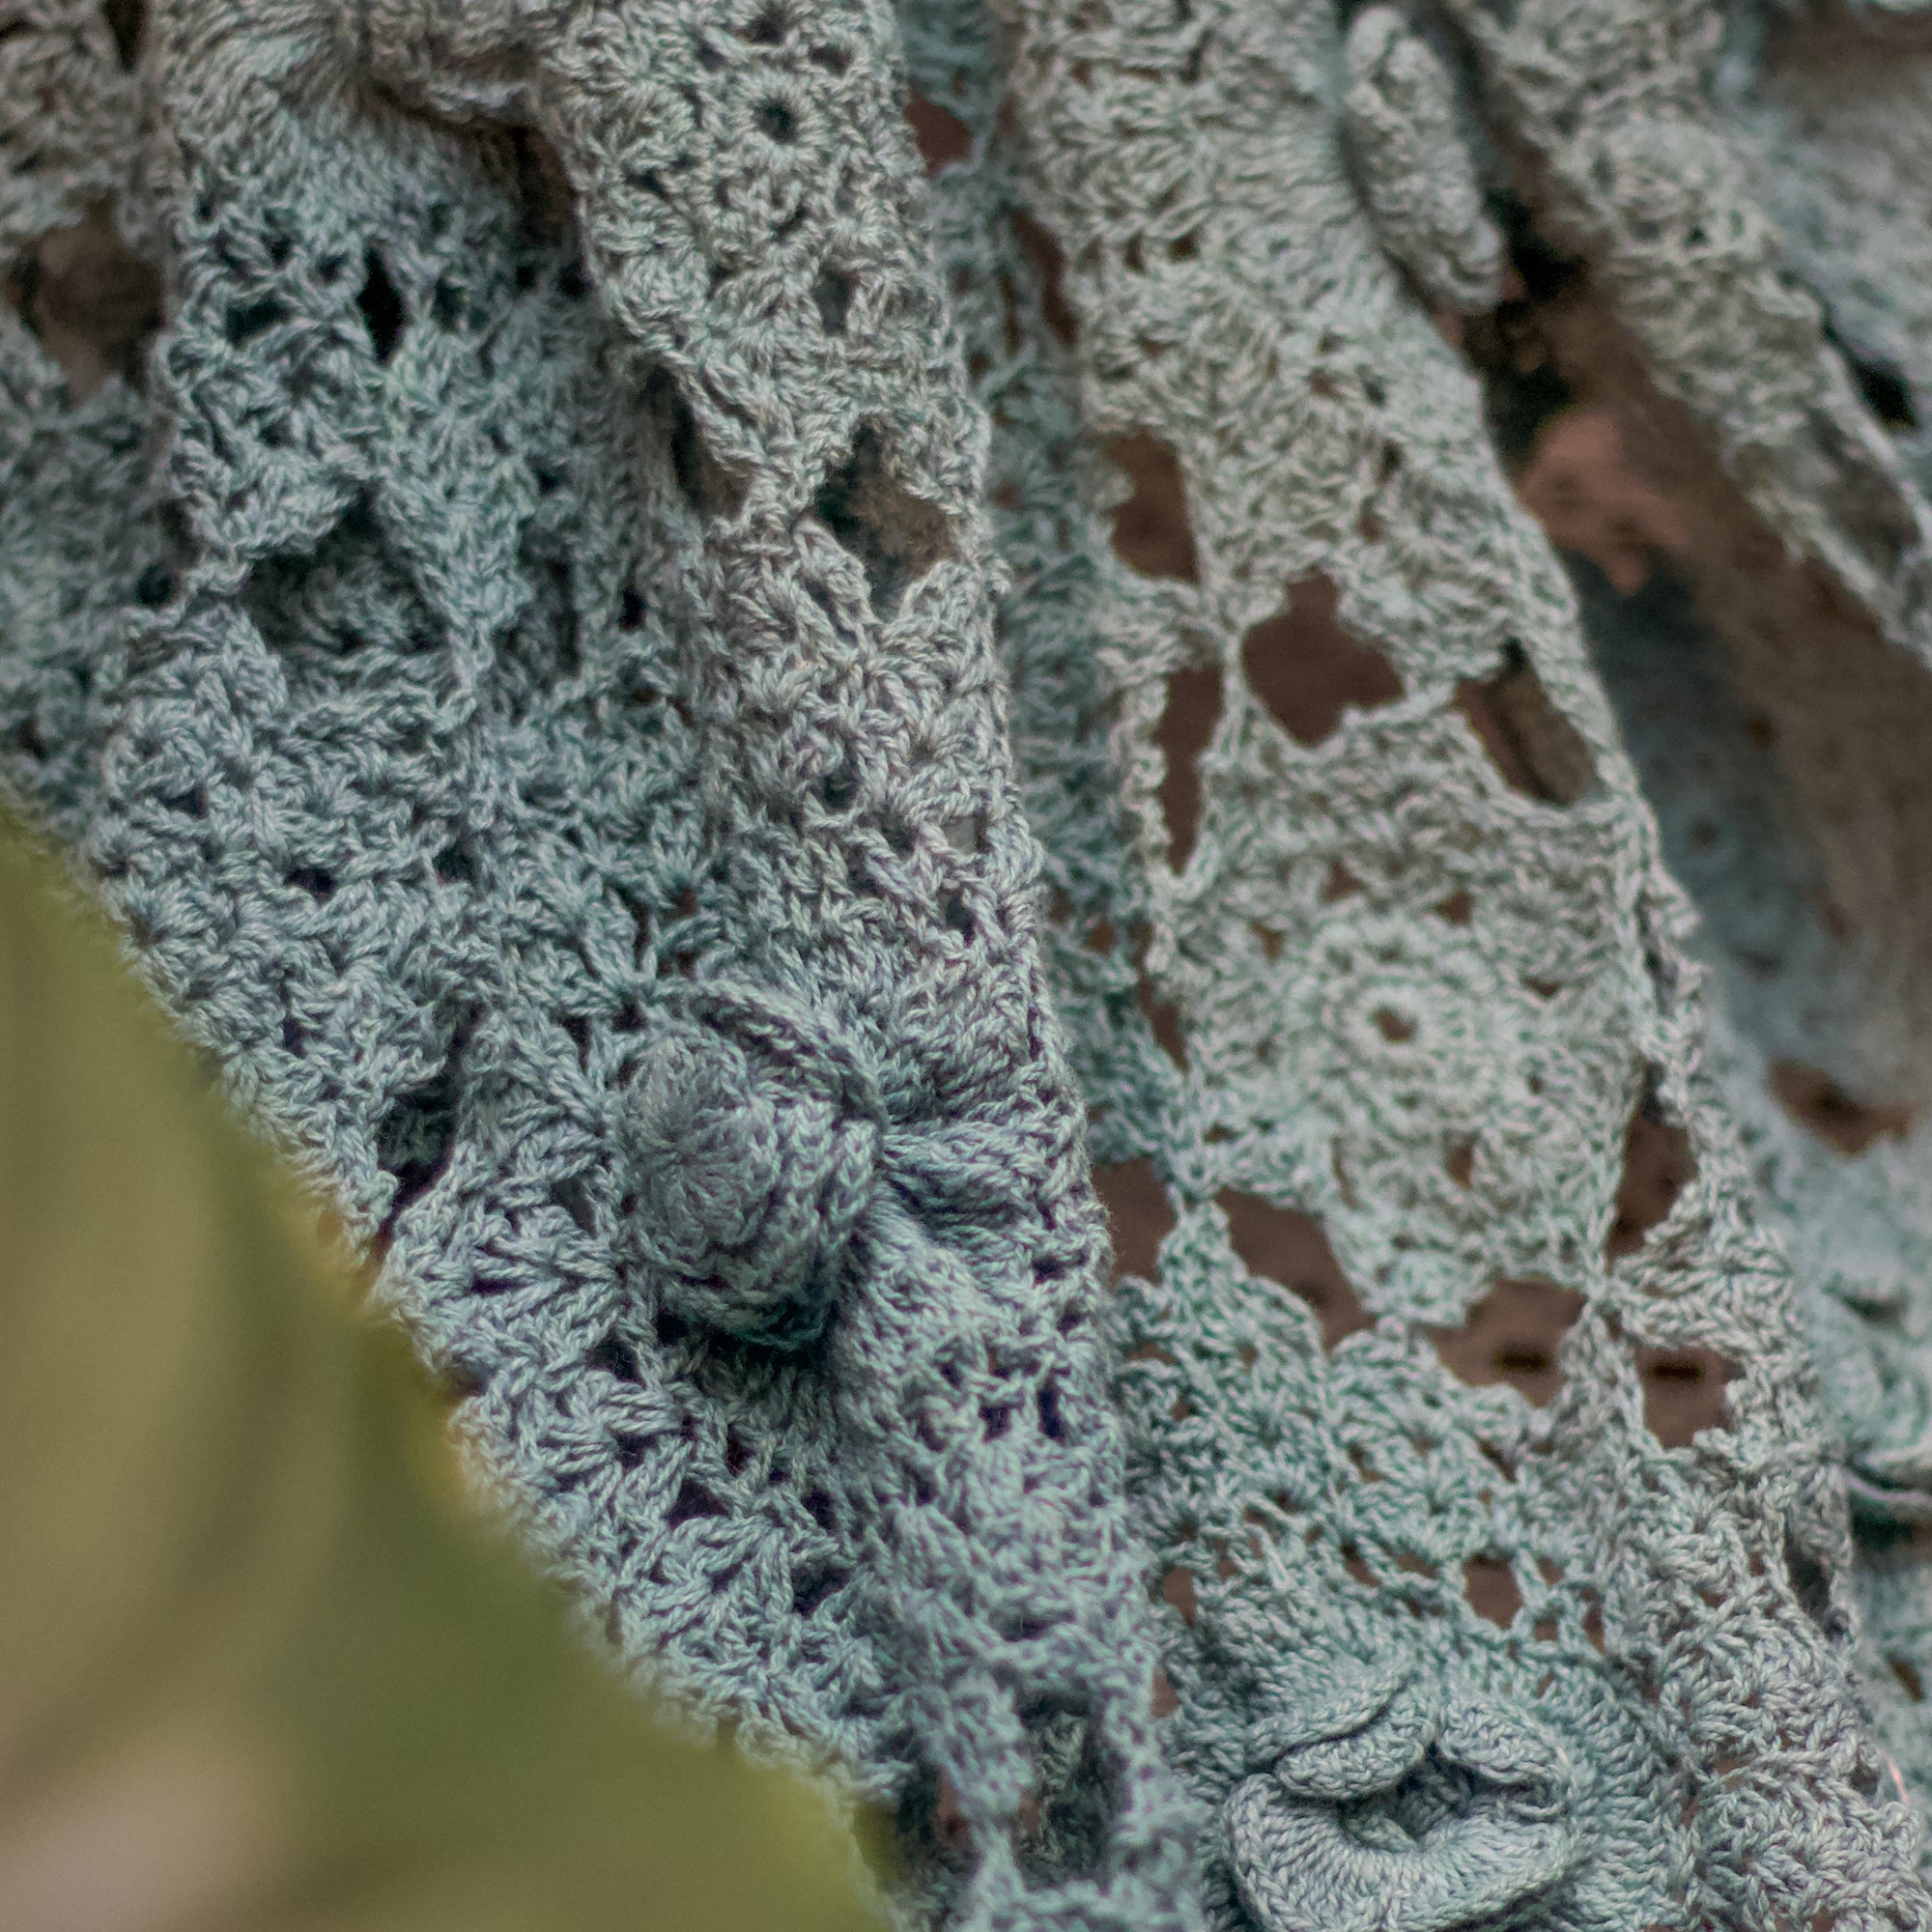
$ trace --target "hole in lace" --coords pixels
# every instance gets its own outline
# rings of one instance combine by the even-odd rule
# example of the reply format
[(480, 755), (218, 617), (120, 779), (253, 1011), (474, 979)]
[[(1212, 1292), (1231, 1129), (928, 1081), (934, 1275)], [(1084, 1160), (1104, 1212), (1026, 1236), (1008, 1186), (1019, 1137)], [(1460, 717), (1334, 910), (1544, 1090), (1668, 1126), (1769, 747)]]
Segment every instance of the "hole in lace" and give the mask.
[(954, 851), (965, 857), (976, 856), (985, 849), (986, 821), (981, 813), (969, 813), (945, 821), (941, 827), (942, 837)]
[(124, 71), (131, 71), (137, 63), (145, 41), (146, 19), (145, 0), (101, 0), (101, 11), (114, 42), (118, 59)]
[(1896, 370), (1871, 359), (1847, 356), (1849, 369), (1865, 404), (1881, 424), (1889, 430), (1910, 432), (1918, 426), (1910, 384)]
[(549, 1190), (550, 1200), (564, 1211), (584, 1235), (593, 1236), (597, 1230), (593, 1196), (587, 1177), (582, 1174), (564, 1178), (554, 1183)]
[(1061, 1400), (1059, 1384), (1051, 1378), (1041, 1383), (1036, 1394), (1036, 1406), (1039, 1432), (1047, 1440), (1060, 1441), (1065, 1439), (1065, 1428)]
[(914, 1782), (901, 1805), (901, 1836), (924, 1841), (925, 1853), (952, 1870), (963, 1870), (971, 1865), (974, 1856), (973, 1834), (956, 1786), (949, 1776), (928, 1774)]
[(1169, 865), (1176, 873), (1183, 870), (1193, 850), (1201, 816), (1202, 790), (1199, 761), (1208, 749), (1221, 716), (1222, 697), (1220, 673), (1210, 668), (1195, 667), (1177, 671), (1168, 681), (1166, 705), (1153, 736), (1165, 763), (1158, 796), (1168, 832)]
[(614, 1329), (600, 1339), (585, 1355), (585, 1362), (590, 1368), (619, 1380), (635, 1384), (640, 1380), (634, 1350)]
[(453, 1149), (463, 1084), (463, 1062), (473, 1021), (465, 1016), (452, 1030), (441, 1064), (433, 1078), (398, 1095), (376, 1129), (375, 1150), (379, 1164), (393, 1178), (394, 1189), (383, 1228), (385, 1235), (392, 1234), (398, 1217), (433, 1186), (445, 1169)]
[(1473, 1141), (1464, 1140), (1452, 1146), (1445, 1157), (1444, 1164), (1445, 1171), (1457, 1186), (1466, 1190), (1472, 1186), (1475, 1155), (1475, 1145)]
[(1023, 1881), (1031, 1889), (1094, 1878), (1103, 1867), (1118, 1802), (1113, 1765), (1101, 1747), (1089, 1703), (1075, 1694), (1046, 1698), (1024, 1713), (1036, 1797), (1022, 1807), (1015, 1824), (1014, 1853)]
[(951, 522), (941, 510), (910, 493), (891, 472), (885, 431), (868, 420), (859, 425), (845, 461), (828, 476), (814, 499), (814, 510), (837, 540), (863, 564), (873, 612), (883, 617), (895, 611), (904, 591), (938, 563), (955, 556)]
[(1464, 1594), (1473, 1611), (1500, 1628), (1508, 1629), (1514, 1622), (1524, 1602), (1511, 1563), (1499, 1556), (1487, 1554), (1468, 1558), (1463, 1567)]
[(1191, 1628), (1195, 1624), (1198, 1614), (1198, 1598), (1193, 1574), (1184, 1567), (1177, 1566), (1164, 1573), (1159, 1585), (1159, 1597), (1177, 1611), (1184, 1623)]
[(973, 937), (976, 927), (970, 908), (961, 893), (948, 895), (941, 906), (942, 923), (958, 937), (969, 940)]
[(1889, 1665), (1908, 1699), (1915, 1704), (1922, 1702), (1924, 1698), (1924, 1688), (1919, 1669), (1909, 1660), (1894, 1657), (1887, 1659)]
[(838, 335), (844, 332), (855, 287), (854, 277), (838, 270), (829, 268), (822, 270), (812, 286), (812, 298), (823, 327), (829, 334)]
[(1785, 1566), (1790, 1588), (1797, 1605), (1813, 1623), (1829, 1634), (1836, 1634), (1838, 1621), (1833, 1602), (1829, 1571), (1806, 1549), (1787, 1534), (1784, 1551)]
[(156, 272), (128, 248), (107, 203), (96, 203), (76, 222), (43, 236), (14, 267), (0, 292), (63, 373), (71, 399), (85, 402), (113, 374), (132, 383), (138, 378), (144, 348), (161, 323), (161, 282)]
[(1178, 1006), (1165, 995), (1143, 965), (1136, 982), (1136, 1003), (1159, 1048), (1178, 1068), (1185, 1069), (1188, 1061), (1185, 1031)]
[(1587, 1601), (1581, 1627), (1585, 1637), (1600, 1654), (1606, 1653), (1607, 1647), (1603, 1608), (1600, 1601), (1591, 1596)]
[(1473, 903), (1471, 895), (1466, 890), (1460, 890), (1443, 900), (1435, 908), (1436, 914), (1446, 923), (1459, 927), (1465, 927), (1471, 923), (1473, 912)]
[(332, 871), (319, 866), (298, 865), (288, 869), (284, 876), (288, 883), (308, 894), (320, 903), (327, 901), (336, 889), (337, 881)]
[(288, 317), (286, 304), (273, 298), (264, 298), (253, 302), (231, 306), (224, 319), (224, 333), (231, 346), (242, 347)]
[(668, 1527), (676, 1528), (687, 1522), (702, 1518), (718, 1518), (729, 1515), (728, 1507), (696, 1478), (686, 1477), (666, 1518)]
[(1881, 1138), (1902, 1139), (1914, 1124), (1914, 1110), (1899, 1103), (1860, 1101), (1851, 1096), (1822, 1070), (1799, 1062), (1776, 1062), (1771, 1073), (1771, 1091), (1788, 1113), (1815, 1135), (1846, 1155), (1861, 1155)]
[(663, 438), (678, 489), (690, 508), (700, 516), (734, 516), (742, 505), (745, 488), (713, 455), (677, 380), (662, 365), (654, 365), (643, 382), (640, 400), (645, 416)]
[(973, 148), (973, 136), (964, 120), (915, 91), (908, 98), (904, 112), (928, 177), (938, 173), (943, 167), (970, 158)]
[(810, 1618), (846, 1580), (846, 1575), (834, 1567), (814, 1566), (794, 1574), (793, 1581), (793, 1606), (795, 1614), (803, 1618)]
[[(1088, 928), (1081, 938), (1081, 943), (1089, 952), (1103, 957), (1111, 955), (1116, 948), (1119, 936), (1111, 921), (1104, 916)], [(1069, 901), (1063, 914), (1056, 914), (1056, 918), (1063, 923), (1072, 920), (1072, 909)]]
[(838, 761), (820, 781), (820, 798), (829, 810), (839, 812), (851, 807), (857, 795), (858, 778), (854, 755), (850, 745), (840, 745)]
[(1382, 652), (1359, 642), (1336, 620), (1338, 594), (1332, 581), (1317, 573), (1291, 583), (1284, 611), (1248, 630), (1242, 641), (1242, 663), (1250, 689), (1290, 735), (1305, 747), (1318, 747), (1335, 732), (1348, 710), (1377, 708), (1400, 699), (1405, 688)]
[(1613, 1262), (1638, 1250), (1652, 1230), (1665, 1219), (1683, 1188), (1695, 1177), (1696, 1165), (1687, 1131), (1663, 1120), (1655, 1099), (1645, 1098), (1633, 1113), (1626, 1134), (1623, 1168), (1612, 1223), (1605, 1241), (1605, 1259)]
[(1360, 881), (1339, 858), (1331, 862), (1322, 889), (1321, 897), (1323, 904), (1332, 904), (1364, 891)]
[(1283, 1286), (1302, 1299), (1317, 1316), (1325, 1349), (1331, 1351), (1350, 1336), (1374, 1324), (1335, 1256), (1321, 1224), (1309, 1214), (1279, 1208), (1261, 1196), (1226, 1188), (1215, 1197), (1228, 1220), (1231, 1245), (1251, 1275)]
[(789, 145), (797, 139), (798, 127), (796, 111), (789, 102), (774, 96), (760, 103), (754, 113), (755, 124), (766, 138), (779, 145)]
[(1466, 680), (1458, 686), (1456, 706), (1472, 727), (1501, 777), (1516, 790), (1541, 802), (1568, 806), (1581, 798), (1595, 782), (1594, 763), (1587, 744), (1551, 702), (1523, 648), (1513, 639), (1505, 647), (1503, 671), (1488, 681)]
[(1634, 1350), (1636, 1367), (1642, 1381), (1646, 1425), (1664, 1448), (1688, 1447), (1700, 1431), (1727, 1426), (1723, 1390), (1741, 1372), (1738, 1366), (1703, 1345), (1659, 1347), (1638, 1344)]
[(539, 540), (535, 525), (526, 528), (519, 546), (519, 559), (535, 593), (522, 621), (511, 632), (505, 656), (523, 662), (532, 680), (548, 688), (559, 678), (576, 676), (582, 669), (582, 615), (578, 606), (568, 553), (553, 546), (554, 539)]
[(1559, 1343), (1581, 1312), (1582, 1296), (1543, 1279), (1499, 1280), (1491, 1293), (1472, 1306), (1463, 1326), (1455, 1328), (1429, 1327), (1428, 1331), (1446, 1369), (1470, 1386), (1511, 1385), (1536, 1406), (1546, 1406), (1557, 1393), (1563, 1381), (1557, 1359)]
[(1157, 1275), (1159, 1247), (1177, 1223), (1173, 1208), (1149, 1160), (1136, 1159), (1095, 1166), (1093, 1172), (1094, 1186), (1106, 1212), (1112, 1240), (1116, 1277), (1127, 1274), (1152, 1279)]
[(1065, 293), (1065, 258), (1056, 239), (1025, 211), (1015, 210), (1010, 216), (1014, 232), (1038, 279), (1041, 317), (1051, 331), (1063, 344), (1071, 347), (1078, 337), (1078, 320)]
[(572, 1040), (581, 1070), (587, 1070), (592, 1049), (593, 1030), (590, 1020), (584, 1015), (559, 1011), (555, 1016), (558, 1025)]
[(378, 363), (386, 365), (396, 351), (408, 320), (406, 307), (380, 252), (372, 246), (364, 253), (365, 277), (355, 301), (364, 321)]
[(1137, 433), (1108, 439), (1103, 447), (1108, 458), (1124, 472), (1133, 488), (1128, 499), (1114, 510), (1112, 548), (1122, 562), (1142, 576), (1198, 582), (1198, 565), (1179, 460), (1171, 446), (1150, 435)]

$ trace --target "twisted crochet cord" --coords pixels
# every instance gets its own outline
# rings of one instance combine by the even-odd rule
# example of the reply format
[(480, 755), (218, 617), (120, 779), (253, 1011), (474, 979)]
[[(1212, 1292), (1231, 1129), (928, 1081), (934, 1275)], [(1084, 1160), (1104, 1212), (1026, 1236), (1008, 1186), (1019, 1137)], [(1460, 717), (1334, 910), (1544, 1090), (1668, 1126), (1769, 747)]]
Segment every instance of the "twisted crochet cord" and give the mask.
[[(1799, 1064), (1920, 1103), (1914, 762), (1924, 741), (1924, 529), (1913, 386), (1932, 379), (1915, 221), (1886, 213), (1932, 156), (1850, 108), (1882, 43), (1887, 102), (1918, 101), (1929, 44), (1904, 6), (1823, 25), (1691, 0), (1333, 7), (1305, 0), (1012, 0), (1010, 5), (541, 0), (165, 0), (139, 43), (81, 0), (0, 0), (0, 238), (18, 275), (55, 231), (120, 232), (166, 267), (166, 327), (143, 364), (129, 332), (78, 399), (49, 359), (55, 312), (15, 282), (41, 340), (0, 309), (0, 738), (6, 780), (86, 858), (159, 992), (383, 1260), (377, 1292), (463, 1389), (466, 1440), (622, 1654), (761, 1748), (809, 1756), (900, 1807), (907, 1918), (982, 1926), (1399, 1928), (1889, 1927), (1932, 1923), (1903, 1783), (1932, 1790), (1932, 1744), (1914, 1693), (1932, 1622), (1908, 1526), (1932, 1510), (1922, 1143), (1821, 1149), (1768, 1094)], [(1646, 535), (1565, 571), (1508, 486), (1521, 412), (1541, 459), (1613, 421)], [(1669, 1369), (1721, 1393), (1690, 1422), (1668, 1406)], [(1491, 353), (1538, 327), (1551, 374)], [(1117, 1209), (1115, 1294), (1090, 1176)]]

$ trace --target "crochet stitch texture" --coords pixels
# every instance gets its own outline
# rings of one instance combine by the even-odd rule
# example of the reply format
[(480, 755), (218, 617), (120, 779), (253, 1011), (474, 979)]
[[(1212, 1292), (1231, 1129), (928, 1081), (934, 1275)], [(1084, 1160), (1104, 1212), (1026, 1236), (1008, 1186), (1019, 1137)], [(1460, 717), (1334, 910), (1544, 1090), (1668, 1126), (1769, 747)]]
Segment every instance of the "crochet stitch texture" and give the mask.
[[(1806, 1134), (1774, 1097), (1792, 1067), (1923, 1108), (1927, 552), (1916, 396), (1932, 393), (1931, 31), (1915, 6), (1727, 12), (1704, 0), (1447, 0), (1437, 9), (1289, 0), (159, 0), (144, 29), (77, 0), (0, 0), (0, 235), (25, 316), (52, 236), (107, 219), (165, 271), (160, 334), (83, 398), (21, 321), (0, 311), (0, 750), (6, 780), (84, 860), (180, 1023), (381, 1258), (377, 1293), (463, 1389), (463, 1435), (620, 1654), (759, 1748), (805, 1755), (899, 1810), (907, 1917), (988, 1927), (1258, 1927), (1266, 1932), (1920, 1926), (1932, 1608), (1909, 1526), (1932, 1514), (1924, 1130), (1850, 1154)], [(1658, 538), (1675, 571), (1629, 585), (1551, 549), (1505, 468), (1524, 372), (1484, 363), (1481, 318), (1537, 305), (1592, 370), (1626, 370), (1624, 436), (1697, 471), (1714, 531)], [(1722, 1389), (1695, 1433), (1668, 1407), (1673, 1375)], [(1094, 1184), (1117, 1206), (1115, 1282)]]

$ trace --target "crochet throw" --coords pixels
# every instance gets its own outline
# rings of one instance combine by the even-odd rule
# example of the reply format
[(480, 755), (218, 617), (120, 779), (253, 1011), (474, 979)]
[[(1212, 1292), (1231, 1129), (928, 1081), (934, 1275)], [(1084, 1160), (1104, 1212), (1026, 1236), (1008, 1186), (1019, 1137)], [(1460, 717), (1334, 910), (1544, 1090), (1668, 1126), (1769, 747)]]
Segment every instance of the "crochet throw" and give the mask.
[(1932, 9), (1920, 0), (0, 0), (0, 781), (99, 888), (152, 985), (231, 1094), (330, 1200), (374, 1289), (455, 1388), (469, 1454), (626, 1663), (757, 1750), (811, 1764), (896, 1813), (907, 1924), (1252, 1932), (1886, 1932), (1932, 1924), (1922, 1813), (1932, 1788)]

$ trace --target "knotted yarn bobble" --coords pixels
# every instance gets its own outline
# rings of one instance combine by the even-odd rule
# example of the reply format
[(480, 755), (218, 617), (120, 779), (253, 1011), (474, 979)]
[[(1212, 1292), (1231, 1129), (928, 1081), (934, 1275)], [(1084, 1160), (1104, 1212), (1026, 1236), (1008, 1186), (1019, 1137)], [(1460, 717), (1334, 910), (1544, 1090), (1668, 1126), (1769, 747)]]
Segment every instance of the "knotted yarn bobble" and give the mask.
[(620, 1135), (630, 1169), (635, 1238), (669, 1307), (686, 1319), (781, 1347), (803, 1347), (821, 1331), (836, 1295), (843, 1257), (875, 1191), (881, 1122), (870, 1086), (852, 1060), (803, 1015), (781, 1015), (769, 996), (715, 995), (660, 1026), (633, 1086)]

